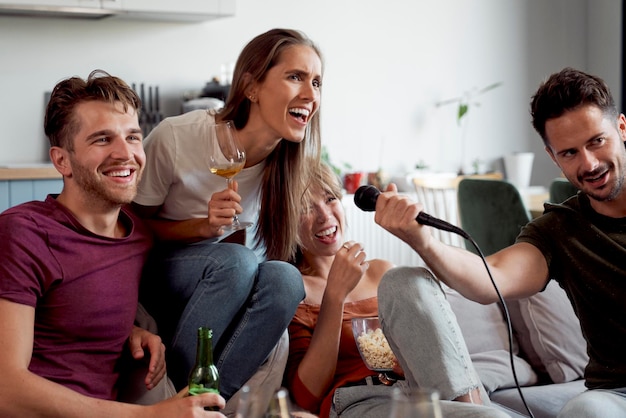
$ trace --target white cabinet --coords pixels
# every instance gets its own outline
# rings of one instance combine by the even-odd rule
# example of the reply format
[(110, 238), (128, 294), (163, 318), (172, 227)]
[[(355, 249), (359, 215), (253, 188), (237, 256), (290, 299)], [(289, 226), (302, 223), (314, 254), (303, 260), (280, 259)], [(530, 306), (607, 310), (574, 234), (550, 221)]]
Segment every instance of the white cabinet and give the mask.
[(36, 15), (58, 17), (100, 17), (145, 20), (172, 21), (202, 21), (235, 15), (235, 0), (94, 0), (0, 0), (0, 14), (15, 15)]
[(100, 19), (109, 17), (113, 15), (111, 11), (102, 7), (102, 0), (0, 0), (0, 15), (17, 16), (30, 16), (62, 18), (64, 17), (90, 19)]
[(103, 7), (113, 6), (112, 7), (128, 13), (138, 13), (143, 14), (147, 13), (162, 14), (189, 14), (212, 15), (225, 15), (234, 14), (235, 4), (234, 0), (179, 0), (175, 1), (167, 0), (102, 0)]
[(175, 1), (169, 0), (102, 0), (103, 7), (113, 8), (121, 12), (115, 17), (123, 18), (170, 21), (199, 21), (215, 19), (219, 17), (232, 16), (235, 14), (235, 0), (179, 0)]
[(5, 6), (16, 6), (15, 10), (22, 7), (26, 9), (40, 7), (73, 7), (96, 8), (101, 8), (101, 0), (0, 0), (0, 5)]

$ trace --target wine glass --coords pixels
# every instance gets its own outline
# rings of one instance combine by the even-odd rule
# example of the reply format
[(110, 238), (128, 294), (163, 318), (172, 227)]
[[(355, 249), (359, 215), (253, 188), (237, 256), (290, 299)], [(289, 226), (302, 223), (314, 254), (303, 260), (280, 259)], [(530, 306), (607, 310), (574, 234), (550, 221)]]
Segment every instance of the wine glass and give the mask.
[[(246, 159), (244, 150), (240, 144), (237, 138), (236, 130), (232, 121), (222, 121), (222, 122), (210, 124), (207, 127), (206, 137), (208, 142), (209, 152), (209, 168), (212, 173), (227, 179), (227, 187), (233, 189), (232, 180), (244, 167)], [(226, 230), (234, 231), (247, 228), (253, 224), (250, 222), (241, 222), (235, 213), (232, 224), (222, 228)]]
[(267, 410), (263, 418), (291, 418), (291, 409), (288, 392), (285, 388), (281, 388), (275, 392), (271, 399)]
[(441, 405), (440, 407), (439, 395), (437, 391), (424, 388), (415, 388), (404, 391), (397, 387), (392, 390), (392, 403), (391, 407), (390, 418), (442, 418)]
[(287, 389), (281, 388), (276, 392), (266, 387), (260, 387), (253, 389), (246, 385), (240, 390), (237, 411), (235, 417), (238, 418), (290, 418), (291, 408)]

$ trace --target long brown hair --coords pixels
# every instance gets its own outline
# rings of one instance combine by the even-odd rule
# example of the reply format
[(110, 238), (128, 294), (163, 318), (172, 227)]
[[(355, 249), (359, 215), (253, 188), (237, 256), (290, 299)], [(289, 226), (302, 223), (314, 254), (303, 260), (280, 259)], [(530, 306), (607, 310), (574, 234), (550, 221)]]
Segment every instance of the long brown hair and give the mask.
[[(300, 212), (300, 200), (308, 182), (308, 166), (304, 160), (310, 157), (320, 160), (320, 114), (319, 109), (311, 119), (302, 142), (297, 144), (283, 139), (266, 159), (264, 168), (260, 210), (257, 233), (255, 238), (257, 243), (266, 246), (266, 258), (286, 261), (293, 257), (297, 244), (297, 230)], [(233, 120), (237, 129), (242, 129), (248, 122), (251, 104), (245, 93), (251, 83), (263, 81), (268, 71), (275, 66), (284, 50), (295, 45), (303, 45), (312, 48), (323, 62), (321, 53), (315, 44), (301, 32), (288, 29), (272, 29), (252, 39), (241, 52), (235, 66), (231, 88), (224, 107), (219, 116), (221, 120)]]

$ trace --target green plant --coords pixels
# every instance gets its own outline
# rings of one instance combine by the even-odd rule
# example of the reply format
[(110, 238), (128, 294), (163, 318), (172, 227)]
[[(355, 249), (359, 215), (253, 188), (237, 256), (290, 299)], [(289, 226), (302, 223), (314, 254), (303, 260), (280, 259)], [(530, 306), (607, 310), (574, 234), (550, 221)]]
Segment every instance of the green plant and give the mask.
[(425, 163), (423, 159), (419, 159), (421, 160), (415, 165), (415, 169), (420, 170), (424, 170), (429, 168), (429, 166)]
[(352, 169), (352, 166), (348, 163), (344, 163), (340, 166), (336, 165), (331, 159), (328, 150), (326, 146), (322, 146), (321, 155), (321, 160), (325, 163), (330, 166), (337, 176), (341, 177), (342, 173)]
[(460, 125), (462, 120), (468, 113), (471, 107), (480, 106), (480, 102), (476, 100), (477, 97), (485, 93), (498, 87), (503, 83), (497, 82), (480, 89), (475, 88), (464, 92), (461, 96), (449, 99), (436, 103), (437, 107), (455, 103), (457, 104), (457, 115), (456, 113), (457, 124)]
[(457, 106), (456, 118), (457, 124), (461, 129), (460, 136), (461, 148), (460, 152), (461, 158), (458, 174), (464, 174), (464, 161), (466, 157), (465, 152), (466, 141), (467, 121), (462, 123), (464, 119), (468, 115), (471, 108), (480, 106), (480, 102), (476, 98), (498, 87), (502, 84), (500, 81), (479, 89), (475, 88), (464, 92), (461, 96), (438, 102), (435, 105), (438, 107), (450, 104), (456, 104)]

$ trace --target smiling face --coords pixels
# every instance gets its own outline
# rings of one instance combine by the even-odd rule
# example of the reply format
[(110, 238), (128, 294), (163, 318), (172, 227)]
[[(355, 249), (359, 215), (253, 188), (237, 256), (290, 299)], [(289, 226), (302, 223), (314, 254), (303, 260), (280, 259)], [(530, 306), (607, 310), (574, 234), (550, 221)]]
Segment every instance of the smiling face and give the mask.
[(607, 118), (598, 107), (591, 105), (586, 105), (567, 112), (561, 116), (547, 121), (545, 125), (546, 134), (549, 144), (546, 149), (554, 161), (569, 181), (597, 202), (603, 202), (612, 201), (622, 196), (622, 188), (624, 183), (626, 164), (626, 151), (624, 145), (626, 138), (626, 120), (622, 114), (615, 120)]
[(53, 146), (50, 152), (52, 160), (65, 178), (65, 182), (63, 194), (70, 195), (78, 201), (104, 208), (115, 208), (132, 201), (136, 194), (138, 185), (145, 162), (145, 155), (142, 142), (143, 138), (135, 109), (129, 107), (125, 112), (121, 103), (112, 104), (107, 102), (93, 100), (80, 103), (76, 106), (74, 117), (77, 122), (78, 129), (73, 139), (73, 150)]
[(252, 99), (249, 122), (252, 126), (264, 125), (271, 132), (270, 136), (277, 139), (282, 138), (294, 142), (301, 142), (304, 138), (308, 123), (319, 108), (321, 95), (321, 82), (322, 66), (321, 59), (312, 47), (301, 45), (293, 45), (283, 50), (276, 64), (266, 74), (263, 80), (252, 85), (247, 94)]
[(322, 256), (332, 256), (340, 249), (343, 243), (343, 235), (345, 227), (345, 217), (343, 207), (341, 201), (329, 191), (322, 190), (320, 186), (315, 186), (309, 191), (308, 202), (308, 207), (305, 212), (301, 216), (299, 227), (299, 237), (303, 253)]

